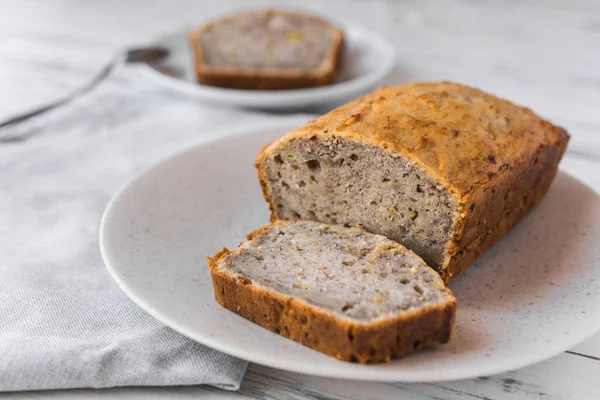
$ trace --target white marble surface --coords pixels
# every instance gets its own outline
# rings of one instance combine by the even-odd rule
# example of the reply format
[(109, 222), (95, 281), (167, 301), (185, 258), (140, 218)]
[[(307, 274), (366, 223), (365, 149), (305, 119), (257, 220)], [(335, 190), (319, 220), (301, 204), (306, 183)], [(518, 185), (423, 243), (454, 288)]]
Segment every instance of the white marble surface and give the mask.
[[(399, 55), (398, 70), (390, 82), (448, 79), (475, 85), (528, 106), (542, 115), (567, 128), (573, 139), (560, 167), (600, 192), (600, 3), (591, 1), (452, 2), (336, 1), (304, 0), (300, 6), (377, 29), (394, 41)], [(57, 97), (85, 82), (118, 49), (197, 22), (208, 17), (242, 7), (292, 2), (183, 0), (176, 2), (166, 0), (46, 1), (0, 0), (0, 119)], [(351, 382), (305, 376), (253, 365), (249, 368), (241, 390), (235, 393), (204, 387), (156, 388), (131, 388), (13, 393), (0, 395), (9, 398), (190, 398), (202, 395), (208, 398), (370, 398), (459, 399), (600, 399), (597, 383), (600, 373), (600, 333), (558, 357), (530, 367), (496, 376), (465, 381), (431, 384), (410, 384)]]

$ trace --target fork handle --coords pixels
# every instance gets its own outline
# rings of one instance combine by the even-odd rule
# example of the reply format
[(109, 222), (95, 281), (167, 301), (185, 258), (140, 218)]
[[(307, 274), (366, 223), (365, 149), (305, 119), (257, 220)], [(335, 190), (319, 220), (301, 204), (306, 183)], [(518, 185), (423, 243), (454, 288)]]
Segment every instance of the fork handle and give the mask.
[(11, 126), (51, 110), (65, 104), (86, 93), (95, 87), (107, 77), (117, 65), (118, 65), (125, 59), (120, 55), (107, 64), (94, 78), (85, 85), (79, 88), (65, 96), (55, 101), (33, 110), (29, 111), (8, 119), (0, 123), (0, 132), (3, 128)]

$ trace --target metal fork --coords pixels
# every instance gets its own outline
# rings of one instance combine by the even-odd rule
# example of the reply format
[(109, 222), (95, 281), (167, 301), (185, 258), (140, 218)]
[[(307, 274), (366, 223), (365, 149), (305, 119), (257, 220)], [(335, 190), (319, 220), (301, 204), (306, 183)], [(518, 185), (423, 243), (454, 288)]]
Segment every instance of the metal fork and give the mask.
[[(0, 123), (0, 134), (4, 128), (9, 127), (66, 104), (73, 100), (90, 91), (105, 79), (119, 65), (131, 63), (150, 63), (157, 62), (165, 58), (169, 53), (168, 49), (157, 46), (149, 46), (151, 47), (134, 48), (126, 50), (120, 53), (115, 57), (90, 81), (85, 85), (79, 88), (73, 92), (53, 102), (9, 119)], [(0, 142), (9, 140), (4, 140), (0, 137)]]

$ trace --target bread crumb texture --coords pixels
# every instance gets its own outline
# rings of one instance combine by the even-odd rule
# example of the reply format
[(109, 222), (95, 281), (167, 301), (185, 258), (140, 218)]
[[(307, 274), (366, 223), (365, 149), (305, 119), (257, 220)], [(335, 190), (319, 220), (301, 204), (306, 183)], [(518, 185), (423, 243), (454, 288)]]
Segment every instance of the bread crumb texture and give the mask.
[(454, 316), (455, 299), (436, 272), (430, 268), (413, 252), (382, 236), (371, 234), (359, 228), (348, 228), (306, 221), (285, 222), (280, 221), (249, 234), (249, 239), (233, 251), (224, 250), (209, 260), (217, 300), (226, 307), (267, 328), (330, 355), (349, 361), (370, 362), (387, 360), (405, 353), (428, 342), (446, 343), (450, 337)]

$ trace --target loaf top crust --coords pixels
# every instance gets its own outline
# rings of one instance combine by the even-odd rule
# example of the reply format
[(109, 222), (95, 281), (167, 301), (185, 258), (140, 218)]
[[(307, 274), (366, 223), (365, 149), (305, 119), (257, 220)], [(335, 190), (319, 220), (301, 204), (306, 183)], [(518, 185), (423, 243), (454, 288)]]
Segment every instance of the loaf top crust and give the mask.
[(384, 87), (330, 112), (298, 128), (267, 146), (259, 156), (258, 160), (270, 151), (271, 146), (278, 146), (295, 138), (319, 135), (329, 135), (351, 137), (361, 142), (374, 144), (401, 153), (426, 169), (448, 187), (459, 198), (469, 194), (477, 187), (484, 185), (513, 168), (522, 168), (531, 163), (541, 146), (554, 146), (563, 154), (568, 140), (567, 132), (536, 115), (530, 110), (471, 87), (451, 82), (408, 83), (394, 87)]

